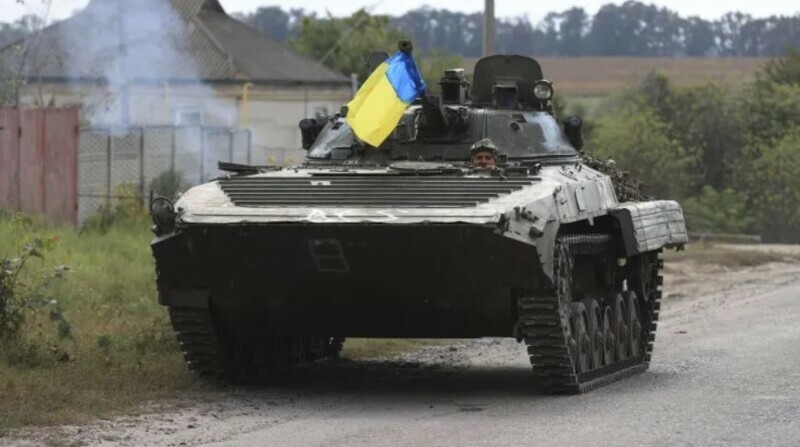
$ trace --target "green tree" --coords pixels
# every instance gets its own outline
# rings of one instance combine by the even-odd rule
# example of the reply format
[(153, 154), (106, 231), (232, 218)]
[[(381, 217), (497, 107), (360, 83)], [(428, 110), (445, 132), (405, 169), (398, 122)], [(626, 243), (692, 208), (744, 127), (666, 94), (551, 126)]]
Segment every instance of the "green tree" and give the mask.
[(790, 128), (800, 122), (800, 85), (781, 84), (759, 79), (746, 87), (741, 94), (741, 109), (745, 119), (744, 123), (749, 141), (753, 143), (776, 140), (782, 138)]
[(427, 86), (429, 94), (439, 94), (440, 91), (438, 85), (443, 75), (445, 70), (449, 69), (462, 67), (463, 60), (460, 56), (454, 55), (449, 55), (441, 51), (431, 51), (421, 57), (417, 57), (417, 62)]
[(613, 159), (619, 168), (628, 171), (646, 184), (650, 193), (661, 198), (675, 198), (682, 197), (690, 178), (687, 168), (690, 162), (680, 144), (670, 137), (671, 131), (669, 124), (663, 121), (652, 109), (644, 107), (627, 107), (601, 117), (595, 124), (591, 138), (587, 145), (587, 150), (594, 156)]
[(745, 151), (750, 160), (741, 174), (742, 182), (746, 188), (749, 203), (758, 220), (757, 229), (768, 240), (779, 242), (800, 242), (800, 174), (800, 126), (795, 125), (779, 140), (773, 143), (765, 142)]
[[(296, 36), (300, 24), (303, 18), (307, 16), (306, 12), (302, 8), (296, 9), (295, 8), (284, 11), (280, 6), (268, 6), (266, 7), (260, 7), (254, 12), (250, 14), (242, 14), (241, 19), (262, 32), (268, 35), (277, 41), (283, 43), (289, 38)], [(313, 12), (309, 17), (314, 18)]]
[(743, 192), (728, 188), (718, 191), (710, 186), (704, 186), (699, 194), (683, 200), (681, 204), (683, 208), (689, 231), (706, 231), (730, 233), (746, 233), (752, 231), (756, 220), (751, 211), (747, 206), (747, 195)]
[(710, 186), (718, 191), (722, 191), (731, 184), (731, 177), (747, 136), (745, 119), (738, 96), (739, 92), (725, 85), (717, 84), (707, 84), (699, 86), (673, 90), (668, 100), (669, 115), (664, 118), (671, 124), (673, 138), (679, 141), (693, 161), (691, 167), (697, 182), (693, 191), (699, 192), (706, 186)]
[(4, 66), (0, 60), (0, 107), (15, 103), (16, 93), (15, 83), (13, 73)]
[(346, 74), (356, 73), (362, 82), (370, 74), (364, 56), (369, 53), (377, 51), (384, 51), (390, 54), (396, 51), (398, 41), (409, 37), (404, 33), (389, 27), (389, 17), (369, 14), (362, 9), (347, 18), (335, 18), (331, 16), (324, 19), (304, 17), (297, 37), (289, 39), (290, 46), (297, 51), (322, 62), (329, 67)]
[(795, 49), (789, 48), (785, 57), (773, 59), (769, 61), (764, 65), (758, 75), (766, 81), (778, 84), (791, 85), (800, 85), (800, 48)]

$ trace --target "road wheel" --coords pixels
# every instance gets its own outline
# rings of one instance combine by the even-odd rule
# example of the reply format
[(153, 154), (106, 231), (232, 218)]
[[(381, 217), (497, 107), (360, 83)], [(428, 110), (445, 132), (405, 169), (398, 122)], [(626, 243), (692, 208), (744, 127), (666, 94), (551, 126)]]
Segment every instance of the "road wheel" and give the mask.
[(572, 341), (570, 343), (574, 348), (571, 353), (575, 369), (577, 373), (585, 372), (590, 370), (591, 362), (591, 352), (592, 348), (591, 339), (588, 329), (588, 318), (584, 303), (577, 302), (570, 305), (570, 325)]
[(634, 292), (630, 291), (626, 291), (624, 294), (627, 314), (627, 323), (629, 334), (629, 352), (632, 357), (639, 357), (642, 353), (642, 332), (643, 328), (642, 326), (639, 300)]
[(627, 315), (625, 301), (621, 294), (615, 294), (613, 301), (614, 305), (613, 317), (615, 345), (614, 347), (616, 360), (620, 361), (628, 358), (629, 336), (630, 336), (627, 324)]
[(615, 340), (614, 335), (613, 314), (611, 308), (605, 305), (603, 312), (602, 311), (601, 328), (602, 336), (604, 341), (603, 348), (603, 353), (602, 357), (604, 366), (611, 365), (614, 361), (614, 348)]
[(605, 346), (605, 338), (602, 329), (602, 316), (599, 305), (595, 299), (584, 299), (582, 302), (586, 310), (588, 321), (588, 333), (590, 337), (590, 357), (591, 363), (590, 367), (593, 369), (599, 368), (603, 366), (603, 358)]

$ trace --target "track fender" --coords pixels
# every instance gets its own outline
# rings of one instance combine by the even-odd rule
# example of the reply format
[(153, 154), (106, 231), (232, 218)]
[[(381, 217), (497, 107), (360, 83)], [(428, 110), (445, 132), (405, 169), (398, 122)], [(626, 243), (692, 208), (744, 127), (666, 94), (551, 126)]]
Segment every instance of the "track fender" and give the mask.
[(625, 203), (611, 211), (611, 215), (618, 221), (621, 231), (627, 256), (630, 256), (663, 248), (673, 248), (682, 246), (688, 242), (688, 237), (683, 213), (679, 204), (674, 201), (647, 201), (649, 202)]

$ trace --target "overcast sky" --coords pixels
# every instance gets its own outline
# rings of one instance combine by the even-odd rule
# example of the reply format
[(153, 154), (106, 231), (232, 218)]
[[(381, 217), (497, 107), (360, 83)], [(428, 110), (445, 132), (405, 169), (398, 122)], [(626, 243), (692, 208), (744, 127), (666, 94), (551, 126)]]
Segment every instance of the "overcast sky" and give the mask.
[[(288, 0), (281, 1), (259, 0), (220, 0), (228, 12), (250, 12), (261, 6), (280, 5), (286, 8), (303, 8), (324, 14), (328, 11), (337, 16), (346, 15), (362, 7), (376, 6), (372, 12), (396, 15), (401, 14), (408, 10), (427, 4), (435, 4), (437, 8), (442, 8), (466, 12), (474, 12), (483, 9), (483, 0)], [(709, 19), (717, 18), (726, 12), (736, 10), (759, 17), (777, 14), (791, 15), (800, 12), (800, 3), (796, 0), (662, 0), (647, 2), (668, 7), (685, 16), (696, 15)], [(601, 5), (612, 2), (608, 0), (581, 0), (559, 1), (527, 0), (496, 0), (496, 14), (500, 17), (510, 17), (527, 16), (534, 24), (551, 11), (560, 11), (573, 6), (581, 6), (593, 14)], [(66, 18), (74, 11), (85, 6), (90, 0), (25, 0), (22, 6), (15, 0), (0, 0), (0, 22), (12, 21), (27, 13), (44, 15), (47, 9), (46, 5), (50, 2), (50, 20), (56, 20)], [(612, 1), (619, 4), (624, 1)]]

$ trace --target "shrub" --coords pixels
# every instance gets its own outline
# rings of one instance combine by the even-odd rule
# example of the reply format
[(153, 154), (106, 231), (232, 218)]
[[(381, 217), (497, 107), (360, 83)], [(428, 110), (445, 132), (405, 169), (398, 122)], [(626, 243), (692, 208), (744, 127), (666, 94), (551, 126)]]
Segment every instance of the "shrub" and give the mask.
[(25, 242), (20, 242), (23, 238), (21, 229), (24, 224), (24, 219), (20, 217), (15, 219), (18, 234), (17, 252), (10, 256), (7, 255), (0, 260), (0, 343), (6, 345), (20, 343), (20, 331), (28, 313), (49, 311), (49, 320), (57, 324), (59, 339), (71, 337), (71, 325), (66, 319), (60, 304), (53, 296), (53, 284), (64, 280), (70, 267), (63, 265), (52, 268), (40, 268), (37, 275), (26, 275), (38, 277), (38, 281), (25, 281), (22, 273), (27, 269), (32, 269), (33, 260), (44, 260), (46, 255), (54, 249), (59, 240), (59, 236), (47, 237), (36, 236)]
[(741, 179), (749, 200), (751, 211), (758, 219), (757, 228), (766, 240), (777, 242), (800, 242), (800, 175), (800, 149), (800, 126), (795, 126), (782, 138), (772, 143), (763, 143), (747, 149), (748, 161), (742, 165)]
[(187, 187), (182, 173), (173, 169), (164, 171), (153, 179), (150, 184), (150, 189), (155, 196), (161, 196), (173, 200)]
[(690, 231), (733, 233), (746, 233), (752, 231), (755, 221), (753, 214), (746, 206), (747, 200), (747, 195), (729, 188), (718, 191), (710, 186), (705, 186), (699, 195), (685, 199), (682, 203), (688, 226)]
[(125, 226), (146, 226), (149, 218), (148, 213), (138, 188), (131, 184), (121, 184), (115, 190), (113, 200), (108, 204), (101, 206), (97, 214), (86, 219), (83, 225), (82, 231), (94, 231), (102, 233), (108, 232), (111, 227), (120, 225)]
[(669, 136), (669, 125), (662, 120), (649, 108), (639, 109), (629, 107), (606, 115), (597, 120), (591, 139), (586, 146), (589, 154), (601, 158), (610, 158), (616, 161), (618, 167), (631, 173), (645, 183), (652, 194), (660, 198), (679, 198), (689, 182), (688, 167), (690, 162), (681, 146)]

